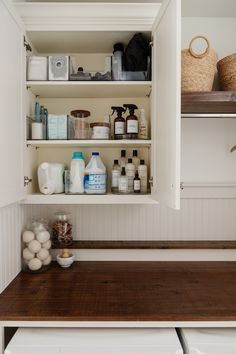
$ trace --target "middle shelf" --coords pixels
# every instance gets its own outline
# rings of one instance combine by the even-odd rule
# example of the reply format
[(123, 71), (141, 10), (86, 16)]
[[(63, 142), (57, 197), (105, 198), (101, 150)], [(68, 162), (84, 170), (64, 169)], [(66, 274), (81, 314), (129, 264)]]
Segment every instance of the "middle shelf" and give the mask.
[(150, 147), (152, 142), (151, 140), (132, 139), (128, 140), (98, 140), (92, 139), (94, 140), (27, 140), (27, 146), (40, 147), (78, 147), (116, 147), (120, 148), (131, 147)]

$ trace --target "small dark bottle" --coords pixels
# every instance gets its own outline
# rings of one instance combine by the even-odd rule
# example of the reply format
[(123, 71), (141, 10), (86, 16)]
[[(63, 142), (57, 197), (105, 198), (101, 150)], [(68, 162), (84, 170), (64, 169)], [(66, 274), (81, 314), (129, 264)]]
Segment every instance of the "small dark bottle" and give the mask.
[(133, 187), (134, 193), (140, 193), (141, 189), (141, 181), (139, 177), (138, 172), (136, 171), (134, 180), (133, 181)]

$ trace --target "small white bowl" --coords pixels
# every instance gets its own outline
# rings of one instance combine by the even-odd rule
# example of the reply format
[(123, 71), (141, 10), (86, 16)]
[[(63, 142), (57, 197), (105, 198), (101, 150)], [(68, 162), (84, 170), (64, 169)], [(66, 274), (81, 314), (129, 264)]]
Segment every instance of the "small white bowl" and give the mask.
[(59, 255), (57, 255), (57, 261), (60, 266), (64, 268), (68, 268), (69, 267), (73, 264), (74, 260), (74, 255), (71, 255), (73, 256), (67, 258), (63, 258)]

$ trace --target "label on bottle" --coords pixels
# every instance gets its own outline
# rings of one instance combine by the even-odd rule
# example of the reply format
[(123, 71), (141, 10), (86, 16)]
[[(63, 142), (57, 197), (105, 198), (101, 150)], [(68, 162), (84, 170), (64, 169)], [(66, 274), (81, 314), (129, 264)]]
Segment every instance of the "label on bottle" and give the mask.
[(117, 121), (119, 122), (115, 122), (115, 130), (114, 134), (116, 135), (121, 134), (125, 134), (125, 122)]
[(84, 180), (84, 184), (86, 193), (106, 193), (106, 174), (104, 173), (100, 173), (102, 174), (86, 174)]
[(140, 180), (134, 180), (134, 191), (140, 191), (141, 187), (141, 185)]
[(128, 191), (128, 183), (127, 178), (125, 178), (121, 177), (120, 179), (119, 177), (119, 192), (127, 193)]
[(118, 188), (119, 182), (119, 178), (121, 174), (122, 173), (118, 170), (112, 170), (112, 187), (114, 188)]
[(127, 123), (127, 133), (138, 133), (138, 121), (136, 120), (128, 120)]

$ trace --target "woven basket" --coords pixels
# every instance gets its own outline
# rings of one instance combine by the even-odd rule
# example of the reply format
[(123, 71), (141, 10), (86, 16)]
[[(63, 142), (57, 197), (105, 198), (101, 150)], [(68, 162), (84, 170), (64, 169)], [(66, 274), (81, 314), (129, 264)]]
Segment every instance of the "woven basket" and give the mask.
[[(198, 35), (192, 39), (189, 45), (189, 48), (182, 50), (182, 63), (181, 65), (182, 69), (182, 73), (181, 82), (182, 92), (190, 92), (207, 91), (211, 91), (213, 85), (214, 77), (216, 70), (216, 65), (218, 56), (214, 50), (210, 48), (210, 44), (207, 38), (202, 35)], [(192, 48), (192, 45), (195, 40), (200, 38), (205, 40), (207, 44), (207, 48), (203, 53), (199, 54), (195, 53)]]
[(217, 63), (217, 67), (219, 76), (220, 85), (222, 90), (229, 91), (236, 91), (236, 54), (232, 54), (232, 55), (226, 57), (222, 59)]

